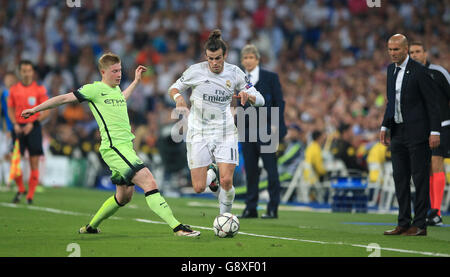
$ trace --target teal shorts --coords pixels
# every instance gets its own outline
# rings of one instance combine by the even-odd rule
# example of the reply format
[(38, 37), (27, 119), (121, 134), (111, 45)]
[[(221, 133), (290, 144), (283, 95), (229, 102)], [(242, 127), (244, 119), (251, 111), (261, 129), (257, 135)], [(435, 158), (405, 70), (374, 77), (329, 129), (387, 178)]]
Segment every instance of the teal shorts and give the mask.
[(124, 185), (131, 186), (135, 185), (131, 181), (137, 172), (142, 169), (146, 167), (140, 158), (139, 158), (134, 150), (132, 141), (131, 142), (109, 147), (111, 148), (100, 149), (100, 153), (103, 159), (108, 166), (112, 172), (111, 180), (113, 184), (118, 185)]

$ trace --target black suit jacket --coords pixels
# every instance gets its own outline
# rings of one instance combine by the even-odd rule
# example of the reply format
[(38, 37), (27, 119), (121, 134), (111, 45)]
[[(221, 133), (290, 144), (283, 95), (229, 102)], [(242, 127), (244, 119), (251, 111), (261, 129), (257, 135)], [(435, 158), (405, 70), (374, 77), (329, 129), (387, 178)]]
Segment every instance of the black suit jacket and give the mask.
[[(287, 130), (284, 119), (284, 113), (285, 103), (283, 98), (283, 94), (280, 82), (277, 74), (260, 68), (259, 74), (259, 78), (258, 82), (254, 85), (257, 90), (261, 93), (265, 100), (265, 104), (266, 105), (262, 106), (267, 108), (267, 134), (271, 134), (270, 127), (272, 123), (270, 107), (279, 107), (279, 123), (274, 122), (273, 125), (278, 125), (279, 137), (280, 140), (286, 136)], [(246, 141), (248, 141), (248, 132), (250, 127), (254, 126), (255, 122), (250, 125), (247, 117), (245, 121), (246, 131)], [(258, 137), (258, 143), (260, 141), (259, 136), (259, 127), (260, 107), (255, 107), (257, 111)], [(244, 108), (251, 106), (247, 103)], [(240, 102), (237, 103), (240, 105)]]
[[(401, 102), (401, 111), (405, 128), (411, 143), (415, 144), (422, 143), (428, 139), (431, 131), (440, 131), (440, 120), (438, 104), (435, 97), (437, 89), (426, 67), (410, 58), (406, 66), (402, 83), (400, 104)], [(395, 68), (395, 63), (388, 65), (387, 74), (387, 106), (382, 125), (391, 130), (395, 123), (394, 119), (395, 107), (395, 82), (393, 77)]]

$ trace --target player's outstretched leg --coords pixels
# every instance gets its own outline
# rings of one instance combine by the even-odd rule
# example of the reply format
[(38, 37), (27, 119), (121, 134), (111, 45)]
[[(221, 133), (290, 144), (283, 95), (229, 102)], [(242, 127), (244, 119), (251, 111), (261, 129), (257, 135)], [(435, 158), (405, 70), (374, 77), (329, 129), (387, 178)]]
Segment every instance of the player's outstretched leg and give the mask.
[(153, 176), (148, 168), (143, 168), (136, 174), (132, 181), (139, 186), (145, 191), (145, 195), (146, 201), (150, 209), (154, 212), (168, 224), (173, 231), (175, 235), (182, 236), (199, 236), (201, 232), (192, 230), (189, 226), (181, 224), (174, 216), (170, 207), (159, 191)]
[(124, 204), (119, 204), (118, 200), (117, 200), (115, 195), (110, 197), (103, 203), (103, 204), (97, 212), (89, 223), (89, 224), (80, 228), (79, 233), (81, 234), (90, 233), (95, 234), (100, 232), (99, 228), (98, 227), (102, 221), (108, 218), (114, 214), (120, 207), (124, 206)]
[(116, 185), (116, 193), (105, 201), (89, 223), (89, 224), (80, 228), (79, 233), (83, 234), (86, 233), (95, 234), (101, 232), (98, 228), (101, 222), (116, 213), (119, 208), (122, 207), (131, 201), (134, 190), (134, 186), (128, 186), (125, 184), (121, 185)]
[(175, 235), (180, 236), (199, 236), (201, 232), (192, 230), (189, 226), (181, 224), (173, 215), (173, 213), (170, 207), (166, 201), (161, 195), (158, 189), (154, 189), (145, 193), (146, 201), (151, 210), (157, 214), (161, 218), (171, 227)]

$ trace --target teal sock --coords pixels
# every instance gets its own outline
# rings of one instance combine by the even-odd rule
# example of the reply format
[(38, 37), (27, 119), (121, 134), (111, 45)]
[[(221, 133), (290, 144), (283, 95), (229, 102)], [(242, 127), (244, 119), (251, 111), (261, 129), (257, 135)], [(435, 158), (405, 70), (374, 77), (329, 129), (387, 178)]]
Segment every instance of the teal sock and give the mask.
[(179, 225), (180, 225), (180, 222), (174, 217), (171, 209), (165, 199), (162, 197), (157, 189), (150, 191), (145, 194), (146, 201), (151, 210), (154, 212), (161, 218), (173, 229)]
[(89, 224), (94, 229), (98, 227), (102, 221), (108, 218), (116, 212), (120, 207), (116, 200), (115, 201), (115, 196), (112, 196), (106, 200), (94, 216)]

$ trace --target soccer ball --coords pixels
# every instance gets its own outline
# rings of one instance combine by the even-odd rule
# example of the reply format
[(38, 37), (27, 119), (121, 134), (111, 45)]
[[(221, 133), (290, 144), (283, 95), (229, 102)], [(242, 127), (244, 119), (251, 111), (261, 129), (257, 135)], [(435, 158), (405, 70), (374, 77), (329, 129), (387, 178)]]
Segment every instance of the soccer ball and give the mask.
[(229, 238), (233, 237), (237, 234), (240, 227), (239, 221), (237, 217), (234, 215), (230, 213), (223, 213), (225, 214), (218, 215), (214, 220), (213, 227), (215, 235), (221, 238)]

